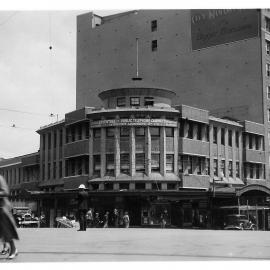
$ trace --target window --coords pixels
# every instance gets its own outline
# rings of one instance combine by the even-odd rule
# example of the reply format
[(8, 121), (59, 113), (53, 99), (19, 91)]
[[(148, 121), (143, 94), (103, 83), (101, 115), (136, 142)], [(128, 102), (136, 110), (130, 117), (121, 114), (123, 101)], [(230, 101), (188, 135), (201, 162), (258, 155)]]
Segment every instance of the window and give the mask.
[(140, 97), (130, 97), (130, 106), (140, 106)]
[(95, 155), (93, 157), (93, 161), (94, 169), (93, 171), (95, 175), (100, 175), (101, 164), (100, 159), (100, 155)]
[(213, 162), (213, 170), (214, 176), (218, 176), (218, 171), (217, 169), (218, 165), (217, 167), (218, 162), (217, 159), (214, 159)]
[(209, 126), (206, 126), (206, 140), (209, 141)]
[(187, 167), (188, 174), (192, 174), (193, 172), (193, 171), (192, 156), (188, 156), (186, 157), (187, 159), (187, 164), (186, 169)]
[(207, 157), (205, 167), (205, 175), (210, 175), (210, 161)]
[(97, 129), (93, 129), (93, 134), (94, 138), (100, 138), (101, 136), (101, 129), (99, 128), (95, 128)]
[(265, 40), (266, 46), (266, 54), (269, 55), (270, 55), (270, 41), (269, 40)]
[(270, 85), (268, 85), (267, 88), (267, 98), (270, 99)]
[(228, 167), (229, 177), (232, 177), (233, 176), (232, 165), (232, 161), (229, 161)]
[(200, 175), (202, 174), (202, 158), (201, 157), (197, 157), (197, 174)]
[(53, 179), (57, 178), (56, 177), (56, 162), (54, 162), (52, 163), (53, 167)]
[(259, 145), (260, 137), (257, 135), (255, 135), (255, 149), (258, 150), (259, 150)]
[(174, 155), (170, 154), (167, 154), (166, 157), (166, 172), (173, 172), (174, 170)]
[(62, 161), (59, 161), (59, 178), (62, 178)]
[(224, 145), (225, 145), (225, 129), (223, 128), (221, 128), (221, 144)]
[(151, 48), (153, 52), (156, 51), (157, 51), (157, 40), (152, 40), (151, 47)]
[(237, 130), (235, 134), (235, 139), (236, 147), (239, 147), (239, 133)]
[(268, 62), (266, 65), (266, 74), (269, 78), (270, 76), (270, 65)]
[(253, 170), (254, 168), (254, 164), (250, 163), (249, 166), (250, 174), (250, 178), (254, 178)]
[(129, 135), (129, 131), (130, 131), (129, 127), (120, 127), (120, 136), (123, 137), (128, 137)]
[(136, 162), (135, 164), (136, 172), (144, 172), (145, 168), (145, 158), (144, 153), (136, 153)]
[(117, 98), (117, 106), (120, 107), (125, 107), (126, 105), (126, 98), (124, 97), (121, 97)]
[(153, 106), (154, 104), (154, 98), (152, 97), (145, 97), (144, 100), (144, 106)]
[(129, 154), (120, 154), (120, 172), (123, 173), (128, 174), (129, 172)]
[(158, 127), (150, 127), (150, 132), (151, 136), (160, 136), (160, 128)]
[(213, 130), (213, 143), (216, 144), (217, 144), (217, 127), (214, 127)]
[(152, 32), (157, 31), (157, 20), (152, 20), (151, 23), (151, 30)]
[(252, 149), (253, 147), (253, 142), (252, 144), (253, 140), (253, 135), (251, 134), (249, 134), (249, 149)]
[(136, 127), (135, 130), (135, 136), (145, 136), (145, 128), (141, 127)]
[(197, 140), (201, 140), (202, 138), (202, 124), (198, 123), (197, 124)]
[(194, 123), (190, 122), (188, 124), (188, 137), (189, 139), (193, 139), (193, 124)]
[(239, 179), (240, 175), (240, 163), (238, 162), (236, 162), (236, 177), (238, 177)]
[(270, 19), (266, 17), (265, 16), (265, 20), (266, 26), (265, 24), (266, 31), (270, 32)]
[(260, 164), (256, 164), (255, 167), (256, 165), (256, 179), (260, 179)]
[(184, 164), (183, 163), (183, 155), (179, 155), (178, 158), (178, 165), (179, 173), (183, 173)]
[(51, 149), (51, 133), (48, 133), (48, 149)]
[(166, 137), (174, 137), (174, 128), (170, 127), (166, 127), (165, 129)]
[(145, 183), (135, 183), (135, 189), (138, 190), (144, 190), (145, 188)]
[(228, 144), (231, 148), (232, 146), (232, 130), (229, 130), (228, 133)]
[(106, 174), (109, 175), (114, 175), (114, 154), (106, 154)]
[(77, 129), (78, 133), (78, 140), (82, 140), (82, 127), (80, 124)]
[(154, 172), (159, 172), (160, 170), (160, 155), (158, 154), (151, 154), (151, 171)]
[(223, 175), (221, 176), (224, 177), (225, 177), (225, 160), (221, 160), (221, 166), (220, 164), (221, 168), (221, 171)]
[(114, 133), (115, 129), (111, 127), (107, 127), (106, 130), (106, 137), (114, 137)]

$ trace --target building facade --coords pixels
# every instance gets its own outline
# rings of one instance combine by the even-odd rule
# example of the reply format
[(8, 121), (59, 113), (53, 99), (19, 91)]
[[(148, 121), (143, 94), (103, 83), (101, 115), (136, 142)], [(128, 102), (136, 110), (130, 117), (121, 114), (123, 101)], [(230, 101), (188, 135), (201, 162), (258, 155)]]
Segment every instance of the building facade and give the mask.
[[(151, 88), (140, 86), (135, 87), (121, 88), (102, 91), (99, 96), (103, 104), (102, 108), (86, 107), (66, 114), (64, 120), (42, 127), (37, 131), (40, 135), (40, 152), (22, 157), (16, 162), (5, 160), (0, 163), (0, 173), (6, 177), (11, 189), (13, 201), (26, 200), (36, 202), (36, 210), (43, 211), (48, 217), (48, 225), (53, 226), (56, 217), (63, 215), (74, 215), (76, 211), (76, 190), (81, 183), (88, 187), (89, 196), (89, 206), (99, 213), (112, 212), (114, 208), (118, 208), (121, 215), (126, 211), (130, 213), (132, 226), (159, 226), (161, 213), (166, 210), (168, 214), (168, 225), (178, 227), (221, 227), (225, 213), (223, 207), (234, 207), (239, 203), (245, 206), (248, 200), (251, 207), (258, 206), (257, 214), (261, 229), (268, 229), (268, 211), (267, 196), (270, 192), (265, 172), (266, 171), (264, 125), (249, 121), (236, 122), (230, 119), (222, 119), (209, 115), (208, 111), (184, 105), (171, 106), (176, 94), (172, 91), (159, 88)], [(23, 174), (13, 173), (22, 170)]]
[[(103, 89), (120, 88), (129, 84), (130, 78), (134, 77), (137, 71), (147, 85), (163, 88), (173, 89), (176, 93), (174, 100), (174, 105), (183, 104), (210, 111), (211, 115), (222, 118), (229, 117), (234, 119), (254, 121), (265, 125), (265, 136), (269, 136), (270, 105), (269, 101), (270, 93), (270, 10), (251, 10), (231, 9), (229, 10), (139, 10), (122, 13), (110, 16), (100, 17), (92, 13), (88, 13), (78, 16), (77, 23), (77, 85), (76, 100), (77, 108), (99, 104), (98, 95)], [(269, 146), (267, 142), (265, 159), (269, 160)], [(269, 175), (269, 161), (266, 165), (266, 174)], [(135, 60), (138, 52), (138, 62)]]

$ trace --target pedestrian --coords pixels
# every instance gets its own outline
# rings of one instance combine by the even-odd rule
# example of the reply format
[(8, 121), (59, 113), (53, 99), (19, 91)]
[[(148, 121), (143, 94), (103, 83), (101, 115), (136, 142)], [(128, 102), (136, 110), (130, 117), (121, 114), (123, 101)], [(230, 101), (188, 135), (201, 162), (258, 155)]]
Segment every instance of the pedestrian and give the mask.
[(87, 203), (88, 193), (87, 194), (85, 185), (81, 184), (78, 188), (79, 189), (78, 196), (77, 201), (78, 199), (78, 212), (79, 226), (80, 226), (78, 231), (86, 231), (86, 215), (88, 207)]
[(129, 216), (127, 211), (126, 211), (123, 217), (124, 226), (125, 228), (129, 228), (130, 220)]
[(107, 210), (104, 216), (103, 222), (104, 224), (103, 223), (103, 228), (108, 228), (109, 217), (109, 213)]
[(115, 228), (119, 227), (119, 213), (117, 209), (115, 208), (113, 212), (113, 221), (114, 227), (117, 227)]
[(93, 224), (94, 222), (94, 227), (97, 228), (100, 226), (100, 219), (99, 214), (97, 211), (95, 214), (94, 220)]
[(161, 215), (161, 228), (165, 228), (167, 223), (168, 214), (166, 208)]
[(19, 240), (14, 219), (11, 212), (11, 205), (8, 199), (9, 193), (8, 185), (7, 184), (4, 178), (0, 175), (0, 239), (2, 239), (4, 243), (4, 247), (1, 253), (5, 253), (7, 250), (7, 243), (9, 246), (9, 254), (8, 259), (12, 259), (16, 257), (18, 255), (18, 251), (15, 246), (14, 239)]
[(90, 228), (93, 226), (93, 212), (92, 208), (90, 208), (87, 213), (86, 216), (87, 223), (87, 227)]

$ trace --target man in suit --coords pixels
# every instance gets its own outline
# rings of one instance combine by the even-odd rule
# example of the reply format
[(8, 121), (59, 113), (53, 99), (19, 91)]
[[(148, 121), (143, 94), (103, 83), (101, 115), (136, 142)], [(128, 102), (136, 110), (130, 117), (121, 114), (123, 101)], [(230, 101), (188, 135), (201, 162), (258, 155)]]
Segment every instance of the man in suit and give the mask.
[(86, 231), (87, 223), (86, 219), (86, 215), (88, 207), (88, 203), (87, 201), (88, 197), (88, 193), (87, 193), (85, 185), (81, 184), (78, 188), (79, 189), (78, 196), (77, 201), (78, 199), (78, 214), (79, 224), (80, 226), (79, 231)]

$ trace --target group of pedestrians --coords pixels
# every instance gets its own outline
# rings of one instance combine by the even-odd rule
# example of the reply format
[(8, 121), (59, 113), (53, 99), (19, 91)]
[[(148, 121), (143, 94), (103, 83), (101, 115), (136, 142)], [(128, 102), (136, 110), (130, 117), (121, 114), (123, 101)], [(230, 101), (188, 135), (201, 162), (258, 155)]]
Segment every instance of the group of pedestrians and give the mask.
[(118, 209), (114, 209), (111, 216), (109, 211), (105, 211), (104, 215), (102, 216), (101, 217), (99, 212), (95, 212), (92, 208), (88, 209), (88, 203), (87, 205), (88, 198), (88, 194), (86, 190), (85, 185), (81, 184), (78, 189), (79, 189), (77, 200), (78, 200), (78, 218), (80, 227), (78, 231), (85, 231), (87, 227), (94, 228), (101, 228), (99, 227), (107, 228), (112, 225), (112, 227), (116, 228), (123, 225), (125, 228), (129, 228), (130, 220), (128, 212), (126, 211), (123, 216), (120, 216)]

